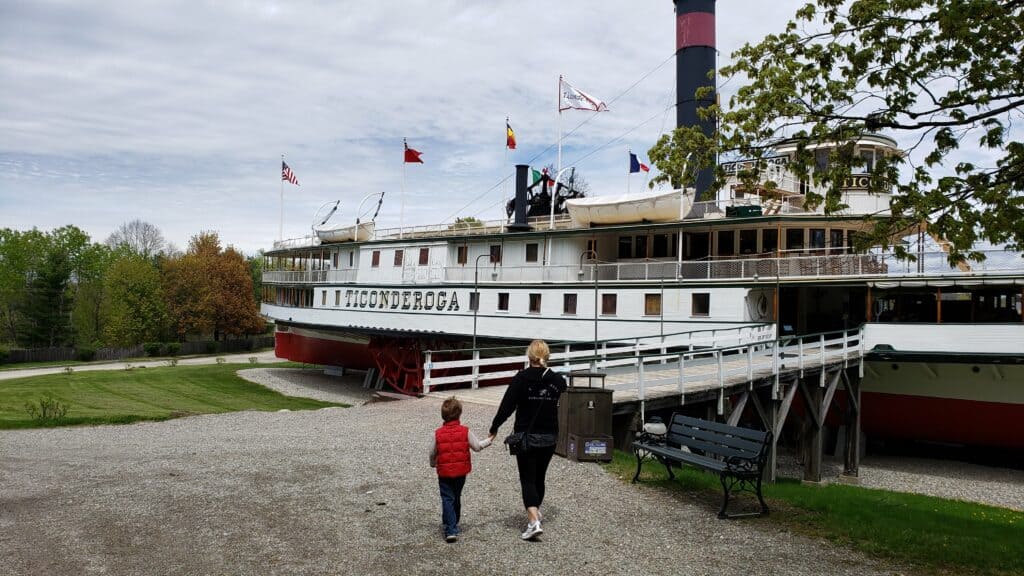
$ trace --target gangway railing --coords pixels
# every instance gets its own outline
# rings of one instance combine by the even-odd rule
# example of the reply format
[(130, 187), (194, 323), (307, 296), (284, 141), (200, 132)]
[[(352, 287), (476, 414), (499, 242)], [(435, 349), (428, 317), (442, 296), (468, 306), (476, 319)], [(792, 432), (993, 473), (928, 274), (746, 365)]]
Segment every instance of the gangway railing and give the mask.
[[(776, 324), (749, 324), (742, 326), (700, 330), (622, 339), (609, 339), (593, 342), (553, 344), (549, 364), (567, 372), (583, 368), (603, 369), (635, 365), (639, 359), (658, 354), (668, 357), (671, 352), (713, 349), (731, 346), (744, 346), (773, 341), (776, 337)], [(509, 378), (519, 370), (519, 365), (527, 365), (520, 347), (485, 348), (435, 351), (424, 351), (423, 390), (427, 394), (433, 386), (470, 383), (474, 389), (483, 381)], [(434, 361), (434, 355), (439, 352), (450, 355), (471, 357), (465, 359), (442, 361)], [(516, 369), (481, 371), (481, 368), (516, 364)], [(456, 375), (434, 376), (438, 371), (447, 372), (452, 370), (463, 371)]]
[[(774, 378), (773, 389), (776, 394), (780, 374), (783, 370), (803, 372), (806, 368), (861, 360), (864, 356), (862, 327), (851, 329), (798, 336), (777, 337), (774, 323), (760, 326), (684, 333), (635, 339), (631, 341), (602, 341), (595, 350), (592, 343), (579, 343), (551, 354), (548, 364), (566, 372), (577, 370), (613, 370), (619, 380), (635, 380), (638, 401), (646, 401), (649, 388), (670, 385), (684, 398), (689, 384), (701, 383), (704, 390), (716, 388), (722, 390), (738, 382), (751, 382), (760, 378)], [(424, 394), (439, 385), (469, 385), (476, 389), (480, 382), (510, 378), (527, 365), (521, 346), (512, 354), (481, 356), (481, 349), (444, 352), (471, 353), (472, 358), (437, 362), (433, 360), (433, 351), (424, 352)], [(462, 370), (466, 373), (434, 377), (437, 371)], [(515, 367), (481, 372), (481, 367)]]

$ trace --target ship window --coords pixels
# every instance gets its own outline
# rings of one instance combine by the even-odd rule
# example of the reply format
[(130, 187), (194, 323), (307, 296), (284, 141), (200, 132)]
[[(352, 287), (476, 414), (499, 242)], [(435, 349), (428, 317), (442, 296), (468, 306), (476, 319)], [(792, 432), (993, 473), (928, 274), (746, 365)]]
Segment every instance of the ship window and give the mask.
[(864, 173), (870, 173), (874, 171), (875, 161), (875, 148), (862, 148), (860, 151), (860, 155), (864, 165), (862, 169)]
[(740, 254), (752, 254), (757, 252), (757, 230), (753, 229), (739, 230), (740, 242)]
[(829, 164), (829, 159), (830, 151), (827, 149), (819, 149), (821, 148), (815, 150), (815, 161), (816, 167), (818, 171), (823, 171), (827, 169)]
[(336, 269), (339, 267), (339, 252), (335, 251), (333, 252), (332, 253), (332, 267)]
[(604, 315), (615, 315), (617, 308), (617, 294), (602, 294), (602, 308), (601, 313)]
[(570, 315), (575, 315), (577, 308), (577, 294), (574, 293), (570, 294), (563, 294), (563, 314)]
[(710, 293), (694, 293), (692, 299), (692, 307), (691, 316), (709, 316), (710, 304)]
[(538, 262), (538, 243), (530, 243), (526, 245), (526, 262)]
[(842, 229), (831, 229), (829, 233), (829, 243), (832, 252), (839, 253), (843, 251), (843, 246), (844, 234)]
[(500, 311), (508, 311), (509, 307), (509, 293), (505, 292), (501, 293), (498, 293), (498, 300), (497, 309)]
[(539, 314), (541, 310), (541, 293), (530, 293), (529, 296), (529, 312), (532, 313)]
[(340, 306), (340, 297), (341, 291), (339, 290), (335, 290), (335, 300), (334, 305), (336, 306)]
[(761, 252), (773, 252), (778, 249), (778, 230), (761, 230)]
[(647, 253), (648, 239), (646, 235), (644, 236), (635, 236), (635, 258), (647, 258)]
[(717, 232), (717, 242), (718, 240), (717, 253), (720, 256), (731, 256), (735, 254), (735, 245), (734, 230), (726, 230)]
[(801, 228), (791, 228), (786, 230), (786, 250), (799, 250), (804, 248), (804, 230)]
[(473, 291), (470, 295), (469, 307), (471, 311), (479, 311), (479, 299), (480, 293), (477, 291)]
[(429, 248), (421, 248), (419, 252), (419, 259), (418, 263), (421, 267), (429, 264)]
[(457, 246), (457, 264), (466, 264), (468, 260), (468, 246)]
[(394, 266), (401, 266), (403, 263), (404, 254), (404, 250), (399, 249), (395, 250), (394, 257)]
[(632, 258), (632, 237), (627, 236), (619, 237), (618, 250), (618, 258), (622, 259), (625, 258)]
[(353, 265), (354, 259), (354, 251), (350, 251), (348, 255), (349, 255), (349, 265), (350, 269)]
[(490, 263), (500, 263), (502, 255), (501, 245), (490, 245)]
[(327, 290), (323, 290), (322, 293), (322, 297), (321, 306), (326, 306), (327, 296)]
[(652, 316), (657, 316), (662, 314), (662, 298), (661, 294), (645, 294), (645, 315)]
[(380, 263), (380, 251), (375, 249), (372, 253), (371, 267), (378, 267)]
[(809, 247), (812, 249), (821, 249), (825, 248), (825, 229), (809, 229)]
[(586, 246), (586, 251), (591, 253), (590, 257), (597, 259), (597, 242), (594, 238), (587, 241)]

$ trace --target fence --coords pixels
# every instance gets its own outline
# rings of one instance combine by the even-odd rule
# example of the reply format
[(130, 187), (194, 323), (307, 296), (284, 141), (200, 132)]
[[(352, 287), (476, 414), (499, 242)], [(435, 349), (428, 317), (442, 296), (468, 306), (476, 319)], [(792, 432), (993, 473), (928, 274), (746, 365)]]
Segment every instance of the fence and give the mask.
[[(274, 346), (274, 335), (219, 341), (195, 341), (181, 342), (177, 355), (185, 355), (241, 352)], [(32, 362), (55, 362), (79, 360), (79, 350), (72, 347), (52, 347), (54, 348), (9, 349), (6, 358), (0, 357), (0, 364), (10, 364)], [(95, 350), (94, 360), (103, 361), (112, 361), (145, 356), (144, 346), (140, 344), (129, 348), (102, 348)], [(161, 352), (166, 354), (166, 344)]]

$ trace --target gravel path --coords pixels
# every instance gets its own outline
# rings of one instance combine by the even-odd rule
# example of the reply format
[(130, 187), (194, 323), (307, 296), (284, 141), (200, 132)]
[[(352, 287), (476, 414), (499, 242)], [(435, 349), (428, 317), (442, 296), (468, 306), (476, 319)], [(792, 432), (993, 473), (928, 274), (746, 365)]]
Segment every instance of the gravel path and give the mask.
[[(731, 522), (717, 520), (715, 504), (620, 481), (596, 466), (555, 458), (550, 469), (543, 541), (529, 544), (517, 538), (523, 527), (514, 461), (497, 446), (478, 454), (464, 494), (463, 539), (450, 546), (441, 540), (436, 477), (425, 461), (432, 433), (439, 422), (439, 402), (433, 398), (294, 412), (245, 412), (130, 425), (0, 432), (0, 563), (7, 574), (528, 574), (840, 574), (896, 574), (900, 570), (828, 544), (779, 531), (776, 525), (756, 519)], [(467, 405), (463, 420), (481, 435), (486, 429), (494, 408)]]

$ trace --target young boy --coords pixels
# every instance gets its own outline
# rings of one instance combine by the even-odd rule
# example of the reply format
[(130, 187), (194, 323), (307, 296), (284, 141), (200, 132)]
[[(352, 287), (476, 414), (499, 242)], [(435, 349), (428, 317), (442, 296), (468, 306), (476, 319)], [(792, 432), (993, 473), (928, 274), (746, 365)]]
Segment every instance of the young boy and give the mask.
[(467, 476), (471, 470), (470, 448), (477, 453), (491, 444), (489, 439), (481, 441), (466, 427), (461, 425), (459, 419), (462, 412), (462, 403), (453, 396), (446, 399), (442, 404), (441, 413), (444, 424), (435, 431), (433, 444), (430, 454), (430, 465), (437, 468), (442, 508), (442, 518), (445, 540), (450, 543), (457, 541), (459, 530), (458, 525), (461, 514), (461, 494)]

